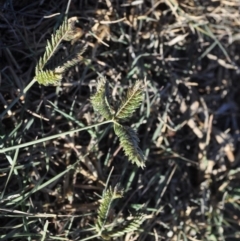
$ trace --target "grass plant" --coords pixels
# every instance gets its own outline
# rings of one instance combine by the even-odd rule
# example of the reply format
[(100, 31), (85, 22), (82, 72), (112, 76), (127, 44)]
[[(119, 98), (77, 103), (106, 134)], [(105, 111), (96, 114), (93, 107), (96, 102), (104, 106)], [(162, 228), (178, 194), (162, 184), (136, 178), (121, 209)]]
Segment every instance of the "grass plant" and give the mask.
[(15, 1), (3, 0), (0, 4), (0, 166), (0, 240), (109, 240), (128, 241), (183, 240), (232, 241), (239, 240), (240, 200), (239, 183), (239, 77), (240, 73), (239, 44), (240, 27), (239, 0), (177, 1), (173, 0), (155, 1), (91, 1), (68, 0), (36, 1)]

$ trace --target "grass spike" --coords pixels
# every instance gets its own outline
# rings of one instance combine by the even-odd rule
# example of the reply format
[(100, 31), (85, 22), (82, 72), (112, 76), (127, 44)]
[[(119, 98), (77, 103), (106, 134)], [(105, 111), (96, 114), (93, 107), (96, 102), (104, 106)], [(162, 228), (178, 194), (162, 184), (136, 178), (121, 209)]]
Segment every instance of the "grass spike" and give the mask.
[(120, 198), (123, 196), (123, 190), (120, 190), (118, 184), (113, 190), (111, 187), (104, 192), (103, 196), (102, 201), (98, 210), (98, 215), (96, 225), (96, 229), (100, 234), (104, 230), (104, 226), (106, 222), (113, 200)]
[[(68, 21), (67, 18), (65, 18), (62, 24), (56, 32), (56, 33), (51, 35), (51, 40), (48, 40), (47, 43), (43, 57), (40, 58), (36, 67), (35, 72), (36, 76), (40, 71), (42, 71), (45, 66), (50, 59), (54, 54), (59, 46), (62, 40), (70, 41), (71, 40), (75, 37), (70, 33), (72, 33), (73, 23), (72, 25), (73, 20), (71, 17), (71, 21)], [(73, 19), (76, 20), (76, 17)]]
[(61, 81), (62, 78), (62, 74), (61, 73), (57, 73), (51, 70), (46, 70), (44, 71), (40, 71), (36, 74), (35, 78), (38, 82), (38, 83), (43, 85), (56, 84), (60, 81)]
[(122, 227), (116, 228), (108, 232), (103, 232), (102, 238), (103, 236), (106, 240), (110, 240), (108, 239), (113, 238), (120, 237), (128, 233), (133, 232), (140, 229), (138, 228), (141, 226), (145, 219), (143, 214), (139, 214), (131, 218), (131, 220), (127, 221)]
[(101, 78), (98, 82), (97, 87), (97, 92), (91, 98), (91, 102), (95, 111), (100, 113), (104, 118), (108, 120), (113, 118), (114, 112), (109, 103), (108, 84), (107, 86), (106, 80), (105, 78)]
[(142, 90), (141, 83), (142, 82), (138, 81), (128, 90), (125, 98), (120, 105), (117, 112), (116, 111), (115, 118), (117, 120), (121, 120), (123, 121), (128, 119), (132, 116), (134, 112), (141, 104), (143, 100), (142, 95)]
[(55, 72), (60, 73), (64, 73), (66, 71), (70, 68), (76, 65), (83, 59), (82, 54), (85, 52), (87, 48), (87, 43), (80, 52), (75, 55), (75, 56), (68, 60), (64, 63), (56, 68), (55, 71)]
[(51, 40), (47, 40), (47, 43), (44, 54), (39, 60), (37, 65), (35, 69), (35, 78), (39, 83), (40, 84), (46, 85), (51, 84), (55, 84), (61, 80), (62, 79), (62, 75), (66, 70), (80, 62), (82, 59), (82, 55), (86, 49), (87, 45), (86, 44), (82, 51), (77, 54), (77, 57), (72, 58), (72, 59), (67, 61), (62, 65), (58, 67), (53, 71), (54, 70), (43, 70), (46, 65), (50, 59), (54, 54), (59, 46), (62, 40), (69, 41), (70, 41), (76, 38), (74, 30), (75, 28), (75, 22), (77, 21), (77, 17), (73, 17), (67, 20), (66, 16), (62, 24), (56, 32), (56, 33), (51, 35)]
[(119, 137), (120, 143), (125, 153), (128, 157), (131, 162), (135, 164), (139, 167), (143, 168), (145, 167), (144, 160), (144, 156), (141, 149), (139, 148), (138, 144), (139, 140), (137, 135), (135, 131), (130, 127), (126, 126), (123, 126), (118, 123), (114, 123), (114, 128), (115, 134)]

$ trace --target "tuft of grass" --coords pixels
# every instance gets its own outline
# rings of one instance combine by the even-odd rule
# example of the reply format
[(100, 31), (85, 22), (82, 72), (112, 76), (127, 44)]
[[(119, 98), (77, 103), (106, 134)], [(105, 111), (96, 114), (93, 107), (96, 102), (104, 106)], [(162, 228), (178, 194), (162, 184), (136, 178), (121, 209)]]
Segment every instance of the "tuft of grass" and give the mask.
[[(152, 241), (157, 240), (239, 240), (239, 163), (238, 158), (239, 134), (239, 51), (240, 17), (238, 0), (220, 1), (123, 1), (74, 1), (52, 0), (50, 5), (45, 1), (1, 1), (0, 78), (0, 215), (1, 219), (0, 240), (95, 240), (99, 239)], [(97, 231), (101, 202), (110, 186), (114, 187), (117, 182), (125, 189), (124, 196), (114, 200), (104, 214)], [(92, 95), (97, 76), (105, 76), (101, 87)], [(143, 93), (142, 81), (147, 78)], [(69, 9), (63, 17), (63, 8)], [(129, 100), (134, 100), (134, 105), (129, 105)], [(105, 120), (100, 120), (97, 111)], [(92, 109), (92, 102), (95, 97), (95, 103)], [(40, 85), (35, 83), (40, 79)], [(127, 159), (135, 165), (130, 165)]]

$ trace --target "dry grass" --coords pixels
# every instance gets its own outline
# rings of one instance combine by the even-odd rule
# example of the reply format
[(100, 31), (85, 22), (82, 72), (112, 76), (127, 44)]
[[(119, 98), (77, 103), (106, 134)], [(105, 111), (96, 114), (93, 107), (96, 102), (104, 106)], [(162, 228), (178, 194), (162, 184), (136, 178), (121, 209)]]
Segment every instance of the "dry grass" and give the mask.
[[(61, 23), (68, 0), (36, 1), (14, 1), (2, 0), (0, 4), (0, 139), (0, 148), (6, 148), (101, 122), (100, 118), (93, 110), (89, 100), (94, 90), (98, 75), (106, 76), (113, 91), (113, 97), (116, 102), (136, 79), (145, 79), (145, 98), (139, 111), (128, 123), (138, 129), (141, 147), (147, 160), (145, 170), (140, 170), (128, 162), (112, 129), (106, 125), (13, 150), (0, 154), (0, 221), (0, 240), (98, 240), (92, 227), (96, 221), (99, 198), (105, 187), (110, 171), (114, 167), (109, 181), (111, 186), (119, 182), (126, 191), (123, 199), (116, 201), (110, 219), (125, 217), (141, 209), (145, 210), (146, 220), (138, 232), (128, 234), (116, 240), (192, 240), (229, 240), (240, 240), (240, 198), (239, 133), (240, 22), (240, 4), (238, 0), (200, 1), (169, 0), (123, 1), (118, 0), (86, 1), (73, 0), (68, 14), (79, 18), (79, 31), (74, 45), (81, 46), (86, 43), (90, 46), (84, 54), (84, 62), (67, 72), (60, 85), (43, 87), (35, 84), (11, 108), (7, 108), (21, 93), (34, 76), (34, 69), (45, 48), (46, 41)], [(59, 50), (67, 56), (73, 45), (65, 41)]]

